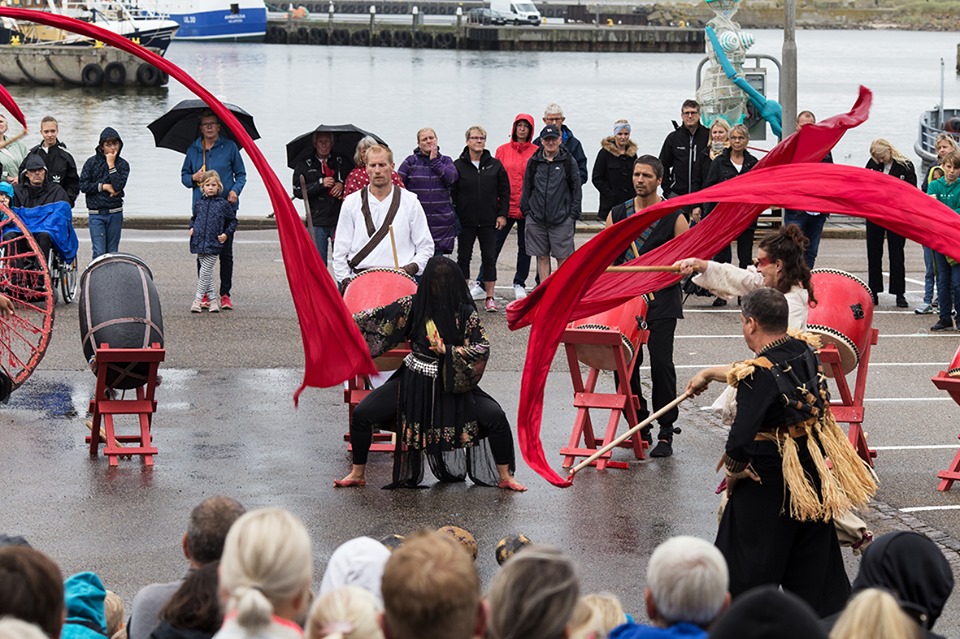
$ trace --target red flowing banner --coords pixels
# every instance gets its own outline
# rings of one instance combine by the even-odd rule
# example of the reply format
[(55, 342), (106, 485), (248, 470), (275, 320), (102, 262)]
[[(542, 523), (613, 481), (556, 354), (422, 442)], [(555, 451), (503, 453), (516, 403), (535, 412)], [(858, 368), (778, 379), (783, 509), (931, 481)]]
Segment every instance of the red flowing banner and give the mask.
[[(355, 374), (375, 374), (376, 370), (362, 336), (353, 321), (285, 189), (262, 153), (233, 114), (212, 94), (177, 65), (121, 36), (94, 25), (64, 16), (39, 11), (0, 6), (0, 16), (39, 23), (95, 39), (132, 54), (165, 72), (203, 100), (236, 137), (262, 177), (275, 213), (284, 265), (300, 326), (305, 358), (303, 383), (294, 394), (295, 403), (306, 386), (325, 387), (339, 384)], [(0, 95), (0, 102), (26, 127), (22, 114), (10, 95), (4, 90)]]
[(719, 203), (711, 214), (685, 234), (626, 264), (639, 265), (671, 264), (686, 257), (710, 258), (740, 234), (765, 209), (772, 206), (862, 217), (960, 261), (960, 215), (906, 182), (878, 172), (856, 167), (819, 162), (848, 129), (866, 120), (872, 94), (862, 88), (859, 100), (851, 112), (805, 127), (781, 143), (748, 173), (696, 193), (663, 201), (603, 231), (583, 246), (529, 296), (506, 307), (511, 329), (532, 325), (523, 373), (517, 431), (520, 449), (528, 465), (555, 486), (571, 486), (571, 480), (560, 477), (547, 463), (540, 438), (544, 392), (549, 367), (568, 322), (620, 305), (631, 298), (669, 285), (680, 279), (676, 273), (605, 273), (605, 269), (654, 221), (678, 209), (707, 201)]

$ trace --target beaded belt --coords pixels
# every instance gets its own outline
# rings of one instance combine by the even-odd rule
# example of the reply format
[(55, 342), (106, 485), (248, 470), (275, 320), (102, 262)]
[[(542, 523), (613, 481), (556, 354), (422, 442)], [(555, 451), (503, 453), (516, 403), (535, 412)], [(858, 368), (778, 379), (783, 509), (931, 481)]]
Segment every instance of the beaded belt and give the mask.
[(419, 357), (415, 354), (411, 352), (404, 359), (404, 365), (413, 372), (419, 374), (433, 378), (437, 378), (439, 366), (438, 361), (434, 360), (427, 360)]

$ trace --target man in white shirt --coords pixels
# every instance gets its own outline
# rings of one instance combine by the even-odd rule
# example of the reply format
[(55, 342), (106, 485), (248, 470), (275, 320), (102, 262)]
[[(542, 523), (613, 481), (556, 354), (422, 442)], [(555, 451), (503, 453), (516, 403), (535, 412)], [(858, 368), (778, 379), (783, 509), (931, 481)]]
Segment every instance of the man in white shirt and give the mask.
[[(412, 276), (421, 273), (434, 252), (434, 244), (423, 209), (416, 195), (391, 184), (391, 175), (394, 167), (392, 151), (379, 145), (367, 150), (366, 169), (371, 181), (369, 186), (348, 196), (344, 200), (336, 230), (333, 257), (334, 275), (338, 283), (364, 270), (371, 268), (401, 268)], [(393, 209), (392, 221), (388, 219)]]

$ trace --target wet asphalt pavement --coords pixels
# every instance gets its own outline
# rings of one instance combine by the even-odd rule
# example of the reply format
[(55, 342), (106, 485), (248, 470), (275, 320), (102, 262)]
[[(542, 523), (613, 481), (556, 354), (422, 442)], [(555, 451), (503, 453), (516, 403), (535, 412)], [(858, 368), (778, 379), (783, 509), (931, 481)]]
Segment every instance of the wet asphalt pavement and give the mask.
[[(333, 490), (332, 481), (348, 472), (349, 462), (342, 436), (348, 427), (342, 389), (308, 389), (295, 410), (291, 398), (301, 379), (302, 356), (299, 329), (284, 275), (275, 231), (245, 231), (237, 235), (233, 313), (191, 315), (188, 311), (196, 281), (185, 232), (126, 230), (120, 247), (149, 263), (162, 301), (167, 353), (153, 431), (159, 454), (151, 471), (134, 458), (111, 470), (104, 457), (88, 457), (83, 416), (95, 382), (82, 357), (76, 304), (58, 306), (51, 346), (36, 372), (0, 410), (0, 476), (4, 497), (0, 507), (0, 532), (20, 534), (56, 560), (66, 574), (91, 569), (128, 602), (143, 584), (175, 579), (186, 569), (179, 544), (190, 508), (209, 494), (233, 495), (248, 507), (282, 506), (302, 517), (313, 536), (317, 580), (335, 546), (357, 535), (375, 537), (456, 523), (476, 534), (479, 544), (478, 568), (485, 585), (495, 572), (494, 545), (506, 533), (523, 532), (532, 539), (559, 545), (579, 562), (584, 592), (609, 590), (621, 597), (628, 611), (642, 618), (645, 563), (655, 546), (671, 535), (690, 534), (712, 540), (716, 527), (715, 464), (726, 438), (715, 417), (701, 411), (720, 390), (682, 405), (674, 457), (632, 463), (627, 470), (583, 471), (571, 489), (552, 488), (518, 460), (517, 478), (531, 489), (524, 495), (467, 485), (435, 485), (429, 476), (424, 490), (382, 491), (390, 475), (391, 458), (373, 454), (366, 488)], [(893, 307), (893, 296), (882, 294), (873, 324), (881, 330), (868, 375), (865, 427), (872, 445), (881, 447), (876, 467), (882, 485), (875, 505), (864, 517), (876, 533), (909, 528), (935, 536), (960, 575), (960, 545), (954, 533), (960, 523), (960, 487), (938, 493), (936, 472), (947, 467), (956, 451), (960, 408), (929, 381), (948, 363), (960, 342), (960, 334), (932, 334), (928, 329), (937, 319)], [(713, 310), (709, 298), (690, 298), (678, 328), (675, 355), (681, 388), (699, 367), (746, 358), (735, 306)], [(500, 401), (513, 421), (528, 331), (509, 332), (502, 309), (513, 298), (512, 287), (497, 288), (500, 313), (483, 315), (494, 351), (481, 386)], [(548, 458), (558, 470), (575, 416), (569, 374), (561, 351), (547, 385), (542, 439)], [(865, 242), (861, 239), (824, 239), (818, 264), (866, 276)], [(915, 306), (921, 302), (923, 268), (920, 247), (907, 243), (907, 299)], [(960, 636), (960, 606), (953, 597), (935, 630), (948, 636)], [(499, 261), (501, 283), (510, 281), (515, 244), (511, 237)], [(80, 263), (89, 258), (89, 238), (81, 231)], [(851, 579), (858, 561), (845, 549)], [(621, 449), (615, 457), (630, 461), (630, 452)], [(601, 381), (612, 389), (611, 375)], [(118, 430), (131, 430), (128, 420)]]

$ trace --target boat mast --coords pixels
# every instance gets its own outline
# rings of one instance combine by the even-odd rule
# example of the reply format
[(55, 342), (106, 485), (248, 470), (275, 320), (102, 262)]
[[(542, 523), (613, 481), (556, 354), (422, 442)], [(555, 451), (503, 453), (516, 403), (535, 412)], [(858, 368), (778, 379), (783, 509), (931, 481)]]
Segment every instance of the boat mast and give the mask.
[(940, 98), (938, 110), (939, 111), (938, 116), (939, 128), (944, 128), (944, 93), (945, 81), (944, 77), (945, 69), (944, 60), (942, 57), (940, 60), (941, 73), (940, 84)]

